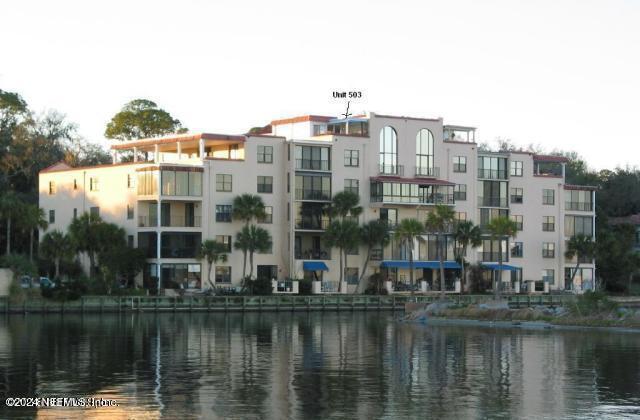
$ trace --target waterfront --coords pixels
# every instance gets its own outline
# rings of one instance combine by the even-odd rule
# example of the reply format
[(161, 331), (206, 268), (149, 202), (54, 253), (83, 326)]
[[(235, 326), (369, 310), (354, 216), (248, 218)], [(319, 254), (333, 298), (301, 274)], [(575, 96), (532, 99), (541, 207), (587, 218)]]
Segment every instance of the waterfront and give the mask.
[[(195, 313), (74, 315), (68, 314), (13, 316), (0, 319), (0, 387), (3, 397), (36, 396), (91, 396), (118, 399), (119, 407), (97, 410), (88, 414), (143, 418), (389, 418), (590, 418), (640, 416), (640, 334), (580, 330), (570, 331), (527, 330), (468, 326), (430, 326), (397, 323), (393, 312), (289, 313)], [(3, 408), (0, 417), (30, 416), (50, 417), (80, 415), (78, 410)]]

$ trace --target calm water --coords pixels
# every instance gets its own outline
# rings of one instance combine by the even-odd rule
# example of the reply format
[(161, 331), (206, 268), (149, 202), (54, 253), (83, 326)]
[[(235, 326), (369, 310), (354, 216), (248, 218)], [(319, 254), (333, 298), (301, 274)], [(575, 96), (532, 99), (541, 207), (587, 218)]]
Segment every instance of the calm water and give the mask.
[[(189, 314), (78, 316), (14, 316), (0, 319), (0, 387), (2, 394), (0, 417), (100, 417), (109, 415), (113, 418), (360, 418), (621, 418), (640, 417), (640, 334), (533, 331), (468, 327), (408, 325), (395, 322), (392, 313), (283, 313), (275, 314)], [(99, 396), (118, 399), (119, 407), (82, 412), (77, 409), (21, 409), (4, 407), (4, 397), (31, 396)]]

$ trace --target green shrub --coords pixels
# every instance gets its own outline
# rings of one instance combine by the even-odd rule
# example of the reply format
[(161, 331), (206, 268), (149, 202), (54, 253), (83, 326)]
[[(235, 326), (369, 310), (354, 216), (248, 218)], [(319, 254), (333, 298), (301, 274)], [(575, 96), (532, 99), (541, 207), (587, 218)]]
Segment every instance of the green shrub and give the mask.
[(271, 280), (268, 278), (259, 278), (254, 280), (248, 279), (246, 280), (246, 284), (250, 294), (255, 295), (272, 295), (272, 289)]
[(299, 280), (299, 295), (311, 295), (312, 293), (312, 282), (311, 280), (301, 279), (303, 280)]
[(594, 291), (587, 291), (582, 295), (578, 296), (573, 304), (568, 308), (573, 315), (584, 316), (596, 315), (611, 312), (617, 309), (618, 305), (614, 302), (610, 300), (606, 294), (600, 291), (592, 292)]
[(4, 267), (8, 268), (12, 270), (14, 274), (14, 279), (18, 279), (20, 276), (27, 275), (34, 277), (37, 276), (38, 271), (34, 263), (31, 262), (28, 257), (22, 255), (16, 254), (11, 254), (0, 257), (0, 267)]
[(76, 300), (87, 293), (87, 285), (85, 281), (75, 279), (67, 282), (61, 282), (56, 279), (56, 287), (52, 288), (41, 288), (42, 296), (57, 301), (63, 301)]

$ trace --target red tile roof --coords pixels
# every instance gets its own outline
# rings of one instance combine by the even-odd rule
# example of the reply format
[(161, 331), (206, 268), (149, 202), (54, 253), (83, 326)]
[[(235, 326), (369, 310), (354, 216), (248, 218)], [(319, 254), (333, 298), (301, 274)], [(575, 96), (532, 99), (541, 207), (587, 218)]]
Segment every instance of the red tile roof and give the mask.
[(590, 190), (594, 191), (598, 189), (599, 188), (595, 186), (577, 185), (565, 184), (564, 187), (565, 190)]
[(180, 142), (197, 141), (201, 139), (208, 140), (212, 140), (245, 141), (246, 137), (243, 135), (231, 135), (208, 133), (197, 133), (199, 134), (187, 135), (180, 135), (149, 139), (142, 139), (134, 141), (131, 141), (120, 144), (113, 144), (111, 147), (112, 150), (124, 150), (131, 149), (134, 147), (140, 147), (163, 144), (168, 144)]
[(303, 122), (311, 121), (320, 122), (327, 122), (335, 117), (328, 116), (310, 115), (304, 115), (306, 116), (301, 116), (284, 119), (276, 120), (272, 121), (271, 124), (272, 126), (277, 125), (289, 124)]
[(100, 168), (121, 166), (130, 165), (148, 164), (152, 162), (138, 161), (140, 162), (121, 162), (113, 164), (112, 163), (106, 164), (100, 164), (96, 165), (84, 166), (72, 167), (64, 162), (59, 162), (44, 169), (38, 173), (47, 173), (60, 172), (81, 170), (90, 169), (95, 169)]
[(569, 159), (565, 157), (561, 156), (551, 155), (544, 155), (534, 154), (533, 156), (533, 160), (535, 161), (548, 162), (554, 162), (565, 163), (569, 162)]
[(448, 181), (432, 178), (404, 178), (399, 176), (395, 176), (379, 175), (381, 176), (371, 177), (370, 180), (374, 182), (395, 182), (412, 184), (429, 185), (438, 185), (455, 186), (456, 184)]

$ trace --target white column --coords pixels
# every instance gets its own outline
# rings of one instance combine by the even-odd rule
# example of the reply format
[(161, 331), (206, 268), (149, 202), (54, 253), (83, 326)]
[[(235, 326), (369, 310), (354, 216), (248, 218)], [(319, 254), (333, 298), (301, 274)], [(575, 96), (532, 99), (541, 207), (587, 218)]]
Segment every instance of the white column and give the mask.
[(160, 163), (159, 150), (159, 145), (157, 144), (155, 145), (154, 146), (154, 162), (156, 163)]
[(181, 142), (177, 142), (177, 154), (178, 160), (181, 160), (182, 158), (182, 151)]
[(112, 162), (113, 164), (117, 163), (117, 152), (116, 150), (112, 150), (111, 152), (112, 158)]
[(321, 291), (321, 281), (314, 281), (316, 280), (312, 281), (312, 293), (315, 294), (319, 294), (323, 293)]
[[(157, 261), (158, 295), (160, 294), (161, 280), (161, 219), (161, 171), (162, 170), (158, 169), (158, 185), (157, 216), (157, 223), (156, 227), (157, 239), (157, 248), (156, 252), (157, 256)], [(157, 152), (156, 152), (155, 158), (157, 159)], [(157, 151), (158, 145), (155, 146)]]
[(299, 292), (299, 281), (295, 280), (292, 283), (292, 293), (294, 294), (298, 294)]
[(385, 287), (389, 295), (393, 293), (393, 286), (391, 281), (385, 281)]
[(204, 159), (205, 150), (204, 145), (204, 139), (200, 139), (199, 142), (199, 155), (200, 159)]
[(133, 161), (136, 162), (138, 161), (138, 149), (139, 148), (135, 147), (133, 149)]
[(461, 293), (461, 283), (460, 279), (456, 278), (454, 282), (455, 288), (455, 293)]
[(421, 288), (421, 292), (427, 292), (427, 281), (423, 280), (421, 282)]
[(272, 292), (274, 294), (278, 293), (277, 292), (277, 281), (275, 280), (271, 280)]

